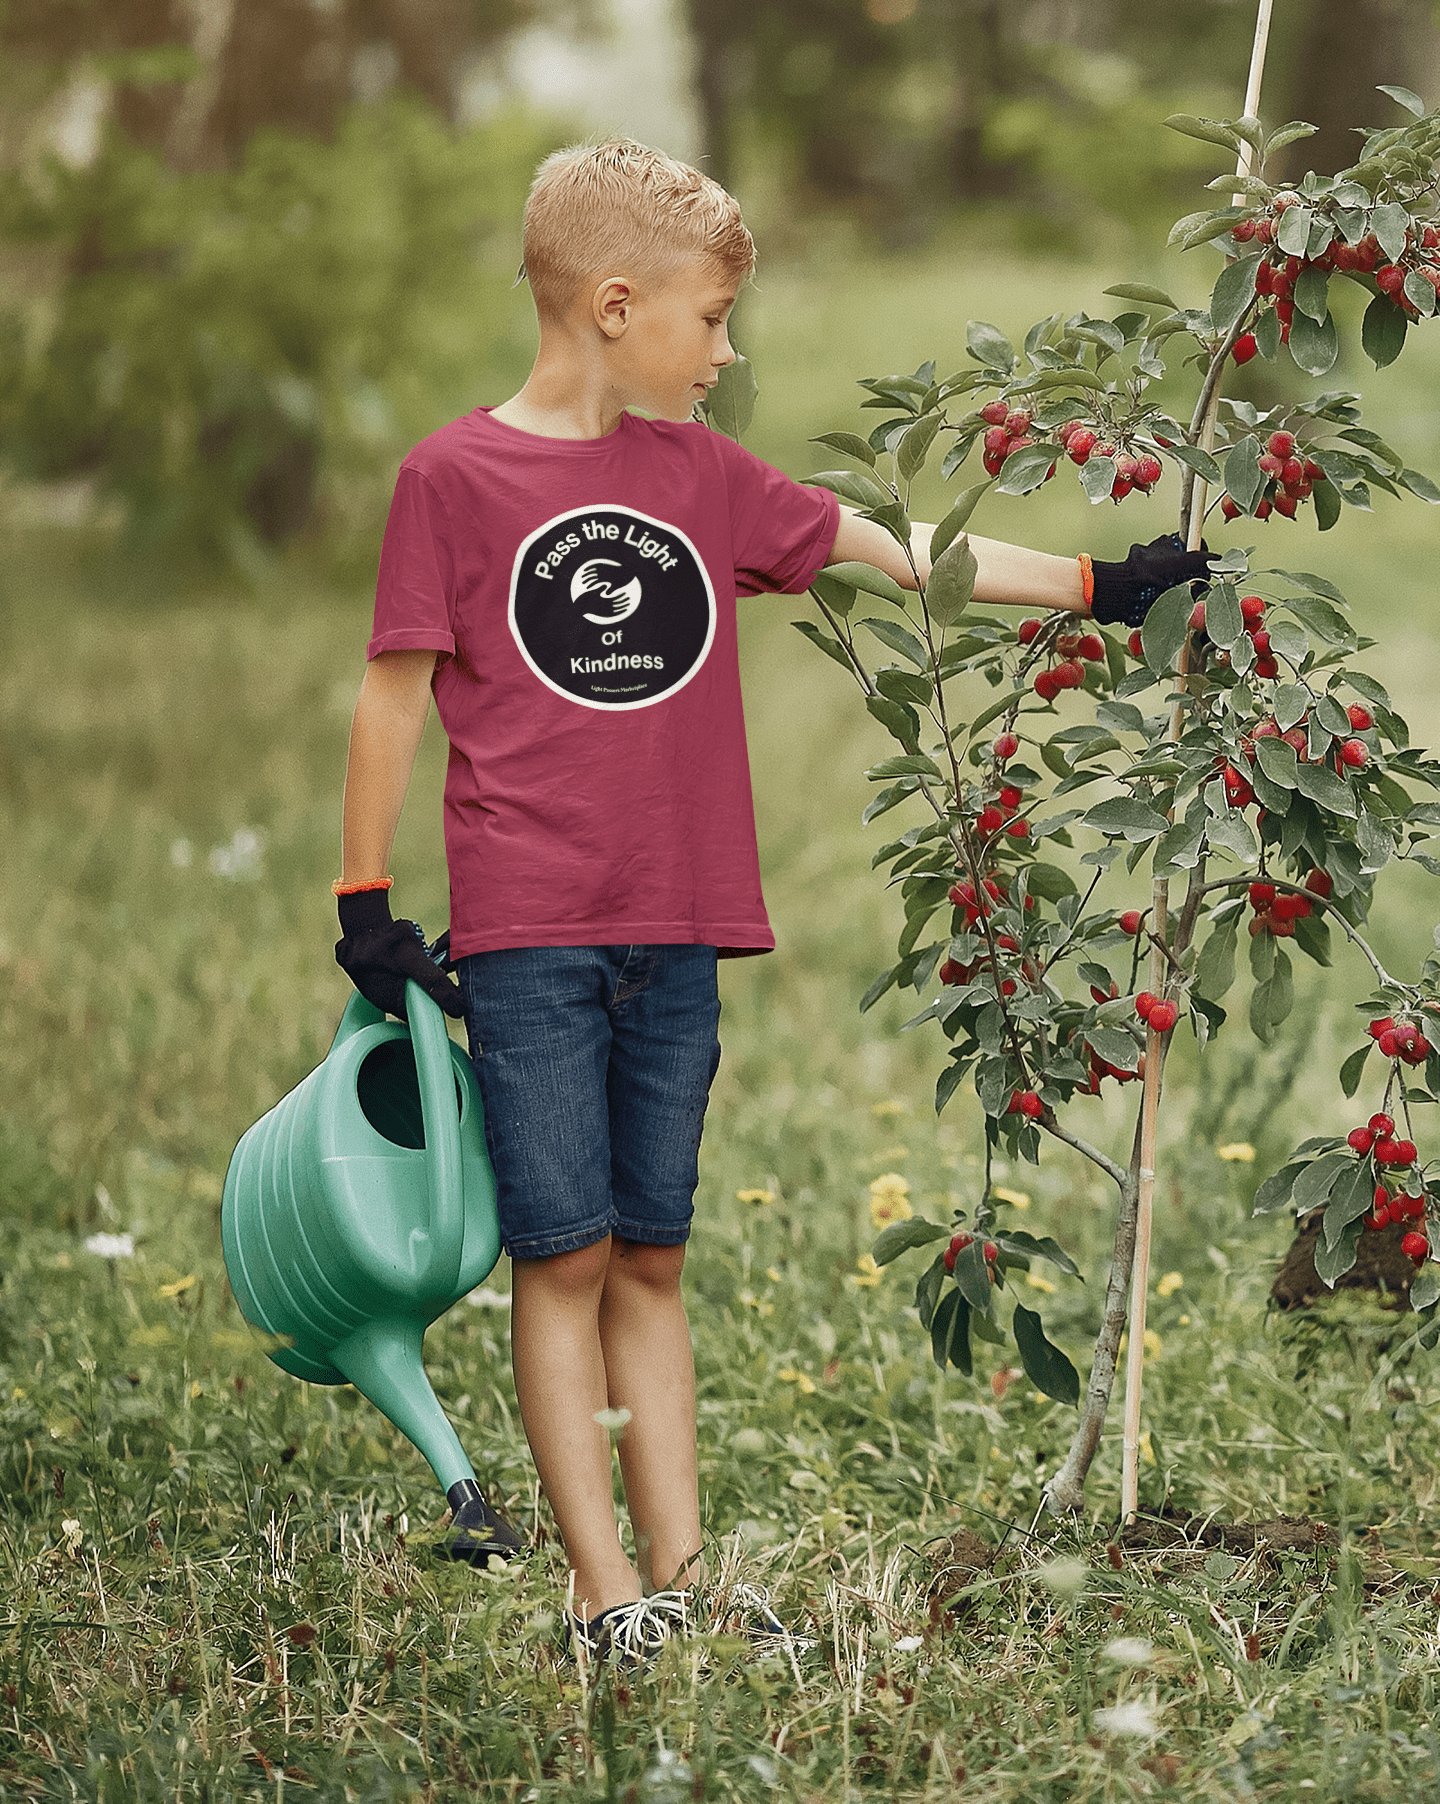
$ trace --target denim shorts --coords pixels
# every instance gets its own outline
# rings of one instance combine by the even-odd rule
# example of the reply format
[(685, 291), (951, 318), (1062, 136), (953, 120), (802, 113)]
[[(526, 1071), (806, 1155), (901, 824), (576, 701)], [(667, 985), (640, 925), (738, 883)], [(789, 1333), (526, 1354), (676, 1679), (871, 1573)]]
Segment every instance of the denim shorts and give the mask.
[(630, 1241), (663, 1246), (682, 1244), (689, 1236), (704, 1114), (719, 1058), (716, 948), (669, 944), (503, 949), (461, 957), (455, 965), (467, 1013), (470, 1048), (484, 1107), (487, 1146), (495, 1174), (502, 1243), (512, 1259), (542, 1258), (582, 1248), (613, 1234)]

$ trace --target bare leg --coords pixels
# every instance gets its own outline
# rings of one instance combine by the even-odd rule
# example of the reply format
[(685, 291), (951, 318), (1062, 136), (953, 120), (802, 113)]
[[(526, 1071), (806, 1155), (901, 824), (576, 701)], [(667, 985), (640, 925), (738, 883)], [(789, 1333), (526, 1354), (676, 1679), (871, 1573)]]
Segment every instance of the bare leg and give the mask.
[[(518, 1260), (513, 1263), (512, 1360), (521, 1415), (538, 1474), (560, 1530), (575, 1577), (576, 1613), (589, 1619), (614, 1604), (638, 1599), (642, 1586), (619, 1541), (612, 1500), (612, 1469), (609, 1437), (594, 1417), (611, 1403), (599, 1321), (613, 1252), (609, 1238), (590, 1247), (544, 1259)], [(694, 1449), (693, 1414), (689, 1446)]]
[(698, 1499), (695, 1392), (692, 1349), (679, 1284), (686, 1248), (637, 1244), (614, 1237), (597, 1320), (610, 1406), (632, 1412), (618, 1447), (641, 1577), (649, 1591), (695, 1576), (701, 1545)]

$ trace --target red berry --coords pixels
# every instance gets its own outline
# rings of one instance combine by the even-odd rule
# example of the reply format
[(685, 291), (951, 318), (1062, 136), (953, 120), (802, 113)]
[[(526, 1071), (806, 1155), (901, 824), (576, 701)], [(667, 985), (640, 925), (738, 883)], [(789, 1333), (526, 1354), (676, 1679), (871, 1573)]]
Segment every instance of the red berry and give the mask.
[(1030, 828), (1028, 821), (1022, 819), (1011, 822), (1007, 828), (1007, 832), (1012, 838), (1022, 839), (1029, 836)]
[(1283, 460), (1269, 453), (1264, 453), (1258, 460), (1258, 467), (1267, 477), (1279, 478), (1283, 470)]
[(1362, 1157), (1369, 1153), (1376, 1137), (1369, 1128), (1357, 1127), (1347, 1136), (1347, 1144)]
[(1021, 621), (1017, 629), (1017, 639), (1020, 644), (1025, 645), (1031, 644), (1041, 631), (1044, 623), (1040, 619), (1031, 617)]
[(1255, 518), (1262, 521), (1267, 520), (1272, 512), (1273, 504), (1269, 499), (1264, 499), (1257, 504), (1255, 510)]
[(1205, 603), (1197, 600), (1189, 617), (1188, 625), (1191, 632), (1199, 632), (1205, 629)]
[[(1384, 1033), (1394, 1031), (1395, 1024), (1392, 1018), (1386, 1017), (1374, 1020), (1370, 1023), (1367, 1030), (1372, 1038), (1378, 1041)], [(1375, 1126), (1375, 1119), (1390, 1119), (1387, 1117), (1381, 1118), (1372, 1118), (1371, 1126)]]
[(1163, 471), (1160, 461), (1150, 453), (1142, 456), (1137, 460), (1133, 479), (1137, 486), (1148, 489), (1161, 479)]
[(1104, 661), (1106, 653), (1105, 642), (1099, 634), (1089, 633), (1080, 638), (1076, 651), (1079, 658), (1092, 662)]
[(1236, 364), (1243, 366), (1256, 356), (1258, 347), (1255, 336), (1248, 332), (1237, 337), (1232, 349), (1232, 355)]
[(1391, 1028), (1380, 1034), (1377, 1040), (1377, 1045), (1383, 1056), (1392, 1059), (1398, 1057), (1400, 1042), (1395, 1029)]
[(1024, 409), (1013, 409), (1008, 412), (1005, 422), (1006, 432), (1013, 438), (1021, 438), (1029, 429), (1032, 417), (1029, 411)]
[(1382, 1206), (1378, 1206), (1368, 1215), (1364, 1218), (1366, 1229), (1373, 1231), (1382, 1230), (1389, 1225), (1390, 1217), (1388, 1209)]
[(942, 985), (951, 986), (958, 985), (965, 981), (964, 968), (953, 959), (946, 959), (939, 967), (939, 980)]
[(1333, 888), (1333, 879), (1326, 870), (1316, 866), (1306, 875), (1304, 887), (1313, 894), (1323, 899), (1329, 897)]
[(953, 1272), (954, 1267), (958, 1254), (971, 1244), (973, 1236), (966, 1234), (957, 1234), (952, 1239), (944, 1256), (945, 1270)]
[(1143, 657), (1143, 649), (1142, 636), (1139, 629), (1135, 629), (1129, 635), (1127, 641), (1127, 648), (1131, 656), (1137, 659)]
[(1068, 456), (1078, 467), (1088, 462), (1096, 443), (1096, 435), (1090, 429), (1081, 427), (1069, 436), (1066, 447)]
[(1267, 443), (1267, 448), (1270, 453), (1282, 459), (1289, 458), (1294, 448), (1295, 442), (1293, 434), (1285, 431), (1277, 431), (1270, 434)]
[(1012, 785), (1007, 785), (1001, 788), (999, 800), (1002, 808), (1011, 812), (1018, 808), (1023, 798), (1023, 791)]
[(1256, 222), (1251, 219), (1240, 219), (1232, 229), (1232, 235), (1237, 241), (1246, 242), (1254, 238), (1256, 229)]
[(1286, 454), (1281, 473), (1281, 480), (1288, 487), (1294, 487), (1304, 480), (1304, 465), (1301, 459)]
[(1013, 733), (1002, 733), (993, 743), (992, 750), (996, 759), (1003, 762), (1013, 756), (1019, 750), (1019, 740)]
[(1395, 1123), (1392, 1117), (1384, 1113), (1375, 1113), (1369, 1120), (1367, 1124), (1372, 1133), (1379, 1137), (1393, 1137), (1395, 1129)]
[(975, 898), (975, 892), (971, 884), (964, 882), (952, 886), (948, 893), (949, 900), (957, 907), (967, 907), (974, 904)]
[(1267, 653), (1257, 658), (1254, 666), (1255, 674), (1263, 679), (1275, 679), (1279, 673), (1278, 661), (1271, 654)]
[(1141, 911), (1133, 910), (1121, 913), (1118, 923), (1122, 931), (1129, 935), (1133, 936), (1139, 932), (1142, 919)]
[(1408, 1139), (1395, 1142), (1397, 1157), (1395, 1162), (1400, 1165), (1405, 1166), (1413, 1165), (1417, 1157), (1417, 1149), (1414, 1143)]
[(1054, 671), (1047, 668), (1043, 668), (1036, 673), (1033, 683), (1034, 692), (1043, 700), (1052, 702), (1060, 692), (1062, 686), (1057, 680)]
[(1357, 739), (1351, 739), (1342, 743), (1339, 752), (1340, 761), (1343, 765), (1355, 768), (1361, 768), (1367, 764), (1370, 752), (1363, 742)]
[(1393, 297), (1400, 293), (1403, 288), (1406, 272), (1400, 265), (1388, 264), (1378, 269), (1375, 273), (1376, 282), (1381, 291)]
[(1248, 806), (1253, 799), (1253, 790), (1245, 777), (1231, 766), (1227, 765), (1224, 770), (1222, 778), (1227, 800), (1232, 807), (1241, 808)]
[(1251, 882), (1248, 893), (1250, 904), (1257, 912), (1268, 907), (1275, 901), (1276, 893), (1273, 885), (1262, 882)]
[(1274, 501), (1275, 511), (1285, 518), (1293, 520), (1296, 516), (1298, 503), (1295, 497), (1287, 494), (1279, 494)]
[(1303, 470), (1305, 480), (1313, 484), (1321, 483), (1327, 480), (1326, 473), (1320, 465), (1312, 460), (1306, 459), (1304, 463)]
[(980, 411), (981, 417), (989, 426), (1004, 426), (1009, 414), (1009, 406), (1004, 400), (996, 399), (986, 404)]
[(998, 476), (1002, 471), (1006, 454), (1002, 451), (993, 451), (985, 450), (982, 456), (982, 464), (987, 473), (992, 476)]
[(1418, 1033), (1408, 1047), (1402, 1045), (1402, 1056), (1406, 1062), (1415, 1065), (1425, 1063), (1431, 1050), (1430, 1044), (1423, 1035)]
[(976, 823), (979, 832), (986, 835), (998, 832), (1005, 822), (1005, 818), (999, 807), (989, 806), (980, 811)]
[(1295, 751), (1298, 759), (1308, 761), (1308, 736), (1303, 726), (1298, 725), (1281, 734), (1281, 740)]
[(1262, 627), (1258, 627), (1250, 630), (1249, 635), (1258, 657), (1270, 655), (1271, 645), (1270, 634)]
[(1028, 1090), (1014, 1092), (1011, 1098), (1008, 1112), (1022, 1114), (1031, 1119), (1037, 1119), (1044, 1113), (1044, 1103), (1036, 1092)]
[(1424, 1233), (1412, 1230), (1404, 1235), (1401, 1242), (1401, 1252), (1418, 1263), (1423, 1261), (1428, 1254), (1428, 1240)]
[(1130, 480), (1117, 474), (1112, 484), (1111, 495), (1116, 502), (1123, 500), (1131, 491), (1134, 485)]
[(1170, 1031), (1178, 1018), (1178, 1011), (1175, 1004), (1163, 1001), (1155, 1003), (1148, 1016), (1149, 1026), (1157, 1032), (1162, 1033)]
[(1366, 731), (1373, 727), (1374, 721), (1372, 714), (1367, 708), (1359, 704), (1351, 704), (1347, 711), (1350, 724), (1353, 729), (1358, 732)]
[(1225, 492), (1220, 499), (1220, 504), (1223, 517), (1228, 520), (1232, 521), (1240, 517), (1242, 511), (1229, 495)]
[(993, 1262), (998, 1258), (999, 1250), (997, 1243), (986, 1241), (983, 1247), (983, 1255), (987, 1262)]
[(996, 425), (989, 428), (984, 434), (983, 443), (984, 450), (988, 453), (1004, 455), (1009, 449), (1009, 442), (1003, 425)]
[(1247, 627), (1256, 626), (1265, 617), (1266, 605), (1262, 597), (1251, 595), (1242, 598), (1240, 604), (1243, 622)]
[(1373, 1150), (1377, 1164), (1388, 1167), (1400, 1167), (1410, 1162), (1401, 1156), (1402, 1143), (1390, 1137), (1382, 1137), (1375, 1142)]
[(1136, 1014), (1143, 1020), (1148, 1020), (1159, 999), (1150, 992), (1146, 991), (1138, 994), (1135, 1001)]
[(1075, 658), (1065, 660), (1055, 667), (1055, 678), (1062, 688), (1079, 688), (1084, 684), (1085, 673), (1083, 665)]

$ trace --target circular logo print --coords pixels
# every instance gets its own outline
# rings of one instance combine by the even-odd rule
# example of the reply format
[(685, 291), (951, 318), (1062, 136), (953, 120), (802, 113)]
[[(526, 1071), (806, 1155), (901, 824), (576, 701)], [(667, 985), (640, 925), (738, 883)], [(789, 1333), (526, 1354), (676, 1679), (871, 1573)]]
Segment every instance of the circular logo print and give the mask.
[(713, 589), (703, 563), (690, 540), (674, 526), (621, 506), (600, 506), (560, 515), (528, 537), (517, 554), (511, 585), (509, 616), (512, 633), (530, 669), (553, 690), (589, 708), (620, 709), (649, 706), (678, 691), (702, 665), (714, 638), (716, 611)]

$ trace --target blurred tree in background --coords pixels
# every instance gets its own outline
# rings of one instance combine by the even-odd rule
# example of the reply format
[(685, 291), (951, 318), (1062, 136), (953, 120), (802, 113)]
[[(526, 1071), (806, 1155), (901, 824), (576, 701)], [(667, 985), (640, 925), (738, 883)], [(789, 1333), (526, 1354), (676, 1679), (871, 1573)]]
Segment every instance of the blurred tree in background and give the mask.
[[(265, 549), (304, 529), (372, 537), (395, 461), (416, 438), (523, 374), (527, 355), (504, 296), (513, 273), (519, 208), (534, 161), (576, 129), (514, 108), (470, 120), (466, 100), (476, 70), (500, 66), (507, 44), (537, 22), (573, 33), (603, 25), (607, 0), (0, 0), (0, 238), (8, 249), (0, 295), (0, 457), (30, 480), (86, 476), (121, 504), (136, 544), (262, 568)], [(1087, 0), (677, 0), (692, 41), (694, 103), (705, 166), (736, 189), (775, 246), (793, 245), (827, 209), (893, 246), (920, 242), (959, 207), (991, 205), (991, 226), (1030, 244), (1072, 248), (1097, 232), (1148, 234), (1188, 196), (1204, 147), (1152, 129), (1169, 110), (1229, 113), (1254, 28), (1251, 0)], [(1376, 81), (1424, 87), (1440, 65), (1432, 0), (1283, 0), (1272, 37), (1269, 109), (1315, 121), (1317, 168), (1351, 160), (1340, 119), (1373, 117)]]

